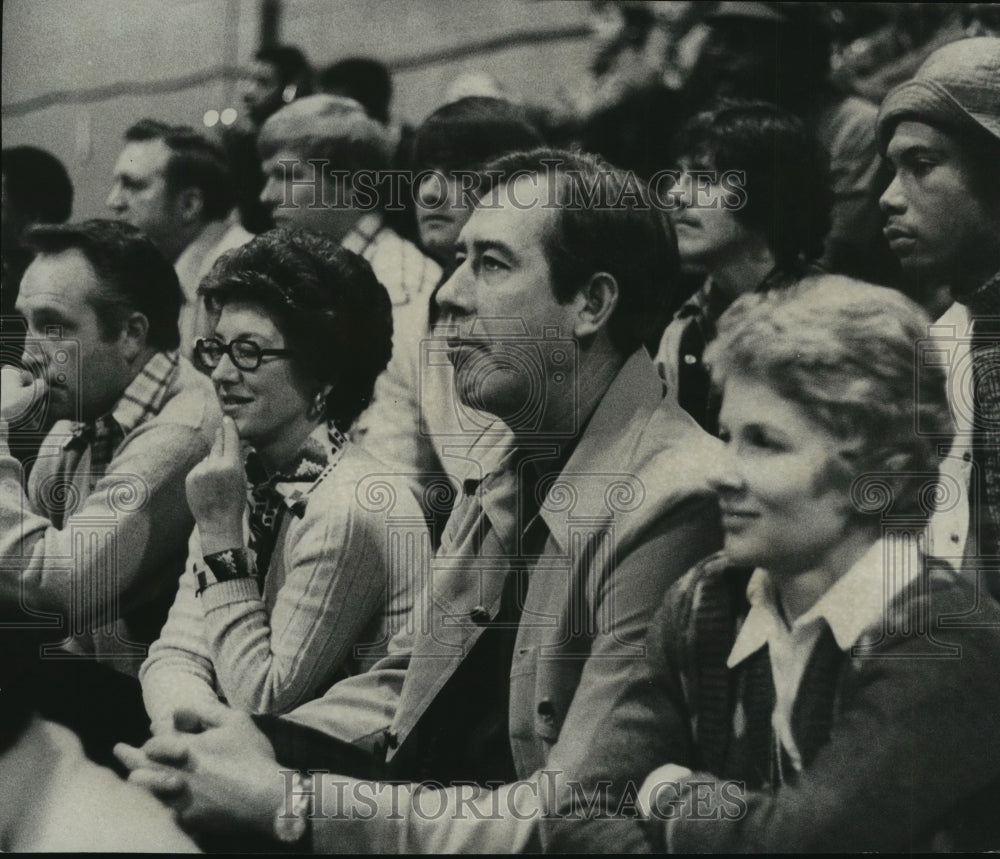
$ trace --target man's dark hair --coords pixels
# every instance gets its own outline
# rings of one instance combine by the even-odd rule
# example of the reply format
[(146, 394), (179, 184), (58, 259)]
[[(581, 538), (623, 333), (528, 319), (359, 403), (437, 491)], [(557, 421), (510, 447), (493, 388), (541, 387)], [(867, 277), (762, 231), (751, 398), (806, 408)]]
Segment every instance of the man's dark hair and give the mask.
[(147, 344), (159, 350), (176, 349), (179, 344), (178, 318), (182, 300), (181, 288), (174, 268), (142, 231), (126, 223), (102, 219), (93, 219), (77, 223), (61, 225), (36, 225), (27, 232), (24, 242), (29, 249), (39, 254), (54, 254), (73, 249), (79, 250), (90, 264), (103, 287), (102, 291), (91, 299), (104, 339), (109, 340), (117, 336), (130, 312), (141, 312), (148, 320)]
[(63, 223), (70, 217), (74, 194), (73, 186), (64, 165), (54, 156), (48, 152), (32, 146), (17, 146), (3, 149), (1, 164), (8, 201), (27, 223)]
[(256, 60), (273, 66), (277, 74), (281, 86), (285, 87), (291, 84), (296, 84), (296, 98), (314, 93), (312, 67), (302, 51), (296, 47), (280, 45), (260, 48), (254, 56)]
[(123, 138), (128, 142), (141, 142), (162, 140), (171, 153), (165, 169), (165, 180), (170, 192), (176, 194), (185, 188), (194, 187), (200, 191), (203, 199), (203, 211), (207, 220), (223, 220), (235, 205), (235, 193), (226, 155), (224, 149), (190, 126), (173, 126), (154, 119), (143, 119), (128, 128)]
[[(679, 261), (675, 234), (666, 216), (652, 205), (645, 185), (630, 174), (613, 167), (594, 155), (549, 149), (538, 149), (507, 155), (488, 164), (483, 171), (487, 192), (479, 202), (489, 201), (494, 186), (505, 186), (523, 176), (547, 177), (556, 184), (554, 216), (544, 240), (554, 294), (560, 302), (569, 302), (594, 274), (604, 272), (614, 277), (618, 285), (618, 303), (606, 327), (611, 341), (620, 354), (628, 355), (660, 333), (679, 275)], [(545, 203), (553, 198), (550, 190)]]
[(343, 59), (328, 66), (319, 74), (319, 87), (321, 91), (352, 98), (363, 106), (368, 116), (384, 124), (388, 124), (393, 89), (390, 72), (384, 64), (372, 58), (354, 57)]
[(305, 377), (334, 385), (326, 401), (325, 417), (345, 432), (371, 401), (375, 380), (387, 365), (392, 353), (392, 306), (387, 292), (363, 258), (320, 235), (304, 231), (272, 230), (221, 256), (198, 290), (216, 305), (242, 301), (257, 305), (272, 315), (293, 354), (293, 366)]
[(769, 103), (732, 101), (723, 103), (690, 119), (677, 134), (672, 146), (676, 162), (684, 161), (689, 167), (724, 173), (736, 170), (744, 175), (745, 206), (733, 212), (735, 218), (747, 227), (763, 233), (780, 269), (792, 266), (797, 262), (815, 260), (822, 254), (824, 240), (829, 230), (832, 198), (827, 155), (821, 144), (799, 119), (787, 111)]
[(535, 149), (543, 145), (542, 136), (529, 121), (523, 109), (502, 98), (470, 96), (439, 107), (422, 122), (416, 131), (413, 143), (412, 163), (415, 170), (431, 168), (443, 170), (478, 169), (487, 161), (511, 152)]

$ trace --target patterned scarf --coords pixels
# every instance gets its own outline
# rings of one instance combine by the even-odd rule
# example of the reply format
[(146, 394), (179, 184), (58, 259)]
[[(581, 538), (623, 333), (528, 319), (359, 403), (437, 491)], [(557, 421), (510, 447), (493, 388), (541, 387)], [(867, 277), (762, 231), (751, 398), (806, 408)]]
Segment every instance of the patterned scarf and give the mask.
[(247, 494), (250, 534), (249, 547), (255, 555), (258, 583), (262, 589), (283, 516), (287, 509), (300, 519), (305, 513), (307, 492), (320, 476), (337, 462), (346, 442), (344, 436), (331, 424), (326, 427), (328, 444), (324, 445), (314, 434), (309, 436), (292, 461), (281, 471), (269, 475), (259, 454), (251, 448), (248, 452), (244, 463), (248, 481)]

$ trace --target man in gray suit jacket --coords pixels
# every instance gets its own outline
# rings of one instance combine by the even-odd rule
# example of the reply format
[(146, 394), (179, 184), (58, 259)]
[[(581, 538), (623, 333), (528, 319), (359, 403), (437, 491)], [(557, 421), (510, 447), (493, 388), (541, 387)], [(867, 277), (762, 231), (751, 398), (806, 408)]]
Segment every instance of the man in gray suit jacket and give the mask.
[[(289, 714), (277, 734), (297, 736), (291, 722), (372, 752), (381, 781), (315, 773), (321, 758), (300, 761), (313, 775), (288, 770), (305, 740), (268, 742), (245, 716), (200, 721), (198, 713), (181, 714), (178, 726), (208, 729), (158, 737), (141, 750), (119, 750), (134, 779), (173, 805), (190, 829), (258, 830), (291, 842), (309, 837), (316, 851), (405, 852), (539, 849), (537, 822), (580, 759), (590, 754), (630, 666), (643, 657), (642, 641), (652, 609), (672, 582), (721, 542), (716, 507), (704, 476), (718, 444), (674, 404), (661, 403), (659, 378), (641, 344), (660, 319), (677, 264), (675, 241), (634, 180), (589, 156), (543, 150), (501, 158), (486, 173), (492, 179), (459, 239), (456, 271), (439, 293), (458, 396), (472, 421), (485, 411), (503, 421), (480, 427), (480, 439), (463, 457), (466, 477), (410, 625), (390, 642), (388, 656), (367, 673), (337, 684), (322, 698)], [(621, 772), (641, 771), (642, 748)], [(313, 815), (302, 814), (307, 798), (313, 800)]]

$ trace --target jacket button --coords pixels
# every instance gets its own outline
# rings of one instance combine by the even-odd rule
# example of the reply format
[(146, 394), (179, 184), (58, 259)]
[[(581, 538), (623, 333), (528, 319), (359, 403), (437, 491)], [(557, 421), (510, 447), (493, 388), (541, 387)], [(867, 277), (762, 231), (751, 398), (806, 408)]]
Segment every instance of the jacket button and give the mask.
[(685, 354), (683, 358), (685, 364), (689, 365), (693, 365), (698, 363), (698, 359), (696, 355), (692, 354)]
[(470, 619), (477, 625), (485, 625), (489, 623), (491, 619), (491, 617), (487, 609), (481, 605), (473, 608), (469, 614)]
[(966, 462), (971, 462), (972, 458), (972, 452), (967, 450), (963, 454), (963, 460)]
[(555, 708), (553, 704), (550, 700), (546, 699), (539, 702), (537, 709), (537, 713), (545, 722), (551, 722), (555, 717)]

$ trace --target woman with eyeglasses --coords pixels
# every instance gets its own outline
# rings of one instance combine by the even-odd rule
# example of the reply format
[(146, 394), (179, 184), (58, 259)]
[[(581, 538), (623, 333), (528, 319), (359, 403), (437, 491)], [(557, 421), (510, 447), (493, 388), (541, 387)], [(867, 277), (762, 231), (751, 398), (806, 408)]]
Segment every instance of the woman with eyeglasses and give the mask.
[[(421, 551), (421, 510), (404, 482), (386, 474), (387, 468), (345, 438), (350, 425), (371, 399), (374, 382), (391, 355), (392, 321), (389, 296), (362, 258), (312, 234), (272, 231), (223, 256), (201, 286), (219, 313), (214, 336), (197, 341), (196, 356), (210, 372), (225, 419), (211, 452), (187, 477), (187, 498), (196, 522), (186, 566), (171, 613), (139, 674), (154, 733), (172, 728), (174, 711), (198, 701), (217, 702), (254, 713), (283, 713), (323, 693), (338, 679), (368, 667), (410, 612), (413, 557), (392, 548), (396, 536)], [(407, 534), (393, 534), (397, 521), (406, 521)]]
[[(645, 657), (637, 663), (586, 773), (569, 773), (579, 789), (554, 816), (547, 846), (558, 852), (597, 851), (736, 853), (986, 850), (1000, 845), (1000, 609), (977, 585), (976, 570), (955, 571), (948, 561), (924, 556), (926, 522), (936, 505), (954, 503), (956, 492), (938, 481), (939, 460), (953, 436), (941, 349), (921, 350), (930, 317), (900, 293), (840, 277), (821, 276), (790, 289), (740, 298), (720, 321), (720, 334), (707, 353), (722, 394), (720, 433), (727, 449), (714, 474), (725, 534), (724, 550), (699, 563), (670, 589), (649, 628)], [(632, 782), (597, 795), (613, 760), (636, 745), (646, 751), (649, 772), (635, 772)], [(594, 808), (620, 813), (617, 819), (596, 820)], [(588, 810), (578, 804), (586, 796), (596, 801)]]

